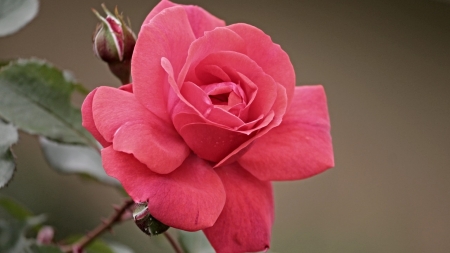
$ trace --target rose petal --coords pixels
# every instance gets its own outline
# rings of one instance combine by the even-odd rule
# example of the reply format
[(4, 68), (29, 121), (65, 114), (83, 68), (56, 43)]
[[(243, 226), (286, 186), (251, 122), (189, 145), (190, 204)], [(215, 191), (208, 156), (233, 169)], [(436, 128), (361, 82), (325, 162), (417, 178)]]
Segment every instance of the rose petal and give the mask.
[(210, 54), (223, 51), (245, 52), (245, 47), (244, 42), (241, 37), (232, 31), (225, 28), (219, 27), (211, 31), (206, 33), (203, 37), (198, 39), (193, 42), (189, 49), (188, 58), (187, 56), (186, 62), (178, 77), (177, 83), (181, 86), (184, 82), (189, 81), (193, 82), (199, 85), (202, 84), (197, 77), (194, 70), (197, 64), (203, 59)]
[[(215, 124), (206, 119), (201, 117), (199, 113), (181, 100), (173, 109), (173, 123), (175, 127), (191, 149), (203, 158), (208, 157), (210, 161), (217, 161), (221, 157), (223, 158), (213, 167), (215, 168), (234, 161), (245, 153), (254, 140), (265, 134), (273, 128), (279, 125), (281, 120), (279, 116), (275, 117), (273, 109), (264, 119), (259, 117), (257, 122), (251, 122), (248, 124), (259, 123), (258, 126), (250, 130), (237, 130)], [(212, 129), (218, 128), (221, 133), (217, 135), (211, 131), (212, 136), (204, 136), (202, 130), (192, 127), (195, 125), (203, 125), (205, 122)], [(278, 110), (283, 109), (280, 114), (284, 114), (286, 102), (281, 101), (274, 104), (274, 109)], [(286, 99), (285, 90), (281, 85), (277, 85), (277, 96), (282, 98)], [(223, 142), (222, 135), (231, 135), (235, 137), (229, 139), (232, 143)], [(190, 132), (184, 134), (180, 131), (184, 126), (191, 125)], [(219, 145), (213, 149), (209, 149), (202, 144), (207, 142), (209, 146)], [(231, 147), (236, 147), (233, 151)], [(217, 151), (221, 153), (213, 154)], [(230, 151), (227, 155), (224, 153)], [(224, 154), (227, 156), (223, 157)]]
[(120, 181), (127, 192), (135, 202), (141, 202), (148, 201), (149, 212), (157, 219), (168, 226), (184, 230), (193, 231), (203, 229), (211, 226), (215, 223), (223, 208), (226, 197), (222, 182), (216, 173), (207, 162), (200, 159), (194, 155), (189, 156), (180, 167), (170, 174), (162, 175), (153, 172), (137, 160), (131, 155), (116, 151), (111, 146), (102, 150), (102, 159), (104, 168), (109, 175), (116, 178)]
[(201, 83), (203, 84), (207, 84), (225, 82), (230, 82), (231, 80), (229, 76), (219, 67), (215, 65), (207, 65), (200, 68), (202, 69), (196, 68), (196, 75)]
[(216, 27), (225, 26), (225, 22), (223, 20), (219, 19), (200, 7), (191, 5), (182, 5), (176, 4), (166, 0), (162, 0), (159, 4), (156, 5), (145, 19), (143, 24), (149, 23), (153, 17), (165, 9), (176, 6), (180, 6), (184, 8), (188, 16), (189, 21), (193, 32), (197, 38), (203, 36), (204, 32), (212, 30)]
[(216, 27), (220, 27), (225, 26), (225, 22), (223, 20), (219, 19), (203, 9), (197, 6), (190, 5), (184, 7), (188, 15), (189, 20), (194, 34), (195, 34), (196, 38), (203, 36), (205, 32), (210, 31), (216, 28)]
[(275, 115), (274, 111), (270, 111), (267, 115), (260, 115), (260, 117), (251, 122), (245, 124), (238, 128), (237, 130), (242, 133), (249, 134), (255, 131), (267, 126), (269, 123), (273, 121)]
[(133, 154), (139, 161), (145, 164), (148, 168), (157, 173), (166, 174), (171, 172), (181, 165), (190, 152), (189, 148), (178, 134), (173, 127), (164, 123), (159, 118), (150, 122), (139, 121), (129, 122), (120, 127), (115, 133), (113, 143), (113, 147), (115, 150), (124, 152), (129, 154)]
[[(246, 106), (240, 113), (240, 117), (247, 120), (245, 121), (251, 121), (255, 120), (257, 115), (265, 115), (269, 109), (273, 106), (273, 102), (275, 102), (276, 96), (274, 96), (274, 89), (269, 90), (272, 92), (263, 93), (269, 89), (263, 89), (258, 93), (258, 87), (253, 81), (248, 78), (242, 73), (236, 72), (236, 74), (240, 80), (241, 85), (244, 86), (249, 93), (249, 99)], [(254, 103), (256, 97), (260, 98)], [(272, 81), (268, 79), (269, 82)]]
[[(182, 94), (177, 84), (174, 79), (174, 75), (172, 66), (169, 60), (163, 57), (161, 60), (161, 65), (166, 72), (168, 77), (168, 81), (171, 87), (173, 92), (178, 96), (179, 100), (171, 109), (174, 127), (180, 132), (181, 128), (186, 124), (191, 123), (207, 122), (211, 123), (205, 118), (203, 114), (209, 110), (209, 105), (207, 99), (205, 98), (195, 101), (195, 106), (188, 101)], [(193, 89), (193, 92), (187, 92), (186, 91), (187, 95), (193, 94), (194, 98), (198, 95), (198, 96), (202, 96), (203, 91), (199, 89)], [(177, 116), (179, 114), (184, 114), (179, 121)], [(188, 83), (186, 88), (192, 87)], [(214, 126), (218, 124), (212, 123)]]
[[(175, 119), (178, 113), (198, 114), (197, 115), (196, 119), (200, 118), (201, 119), (192, 123), (207, 122), (213, 126), (214, 126), (228, 130), (232, 130), (244, 124), (239, 118), (232, 114), (219, 108), (211, 107), (209, 100), (203, 90), (191, 82), (185, 82), (186, 87), (181, 87), (181, 92), (174, 79), (173, 67), (168, 59), (163, 57), (161, 60), (161, 65), (166, 72), (168, 77), (168, 81), (174, 93), (178, 96), (179, 100), (175, 105), (170, 107), (172, 114), (172, 118)], [(175, 126), (178, 131), (184, 126), (174, 123)], [(209, 114), (212, 119), (217, 120), (217, 123), (209, 118)]]
[(186, 82), (183, 86), (181, 92), (184, 98), (206, 118), (211, 121), (217, 124), (232, 128), (241, 126), (245, 123), (234, 115), (220, 108), (217, 108), (212, 105), (210, 99), (206, 93), (198, 86), (191, 82)]
[(191, 30), (187, 15), (183, 7), (173, 7), (164, 10), (152, 18), (147, 24), (143, 25), (139, 34), (134, 51), (135, 52), (140, 52), (133, 55), (131, 68), (133, 80), (133, 87), (134, 93), (141, 103), (149, 110), (159, 117), (170, 122), (170, 117), (168, 111), (168, 106), (173, 103), (174, 96), (169, 84), (167, 82), (167, 75), (165, 71), (161, 66), (161, 59), (165, 56), (171, 63), (176, 77), (183, 65), (186, 59), (188, 50), (190, 45), (195, 38)]
[[(178, 101), (172, 100), (175, 102), (168, 106), (170, 111), (172, 112), (172, 119), (176, 112), (178, 107), (182, 108), (184, 112), (188, 109), (189, 113), (193, 113), (197, 114), (200, 118), (204, 118), (203, 114), (205, 110), (209, 110), (208, 109), (207, 99), (201, 99), (198, 101), (196, 101), (196, 105), (200, 107), (198, 109), (188, 101), (186, 99), (181, 93), (180, 88), (175, 81), (173, 69), (172, 65), (168, 59), (162, 56), (161, 61), (161, 65), (164, 70), (167, 74), (167, 80), (171, 88), (171, 94), (177, 97)], [(192, 95), (201, 95), (201, 90), (200, 93), (194, 90), (196, 93)], [(190, 92), (187, 93), (190, 94)]]
[(174, 126), (177, 130), (179, 132), (183, 126), (188, 124), (195, 123), (205, 123), (207, 122), (204, 117), (200, 116), (199, 113), (194, 110), (183, 102), (180, 101), (174, 108), (173, 111), (173, 124)]
[[(236, 131), (237, 128), (227, 126), (214, 122), (203, 116), (197, 109), (193, 109), (193, 106), (188, 103), (190, 102), (179, 101), (176, 106), (172, 110), (173, 124), (178, 131), (180, 131), (182, 127), (188, 124), (197, 123), (206, 123), (210, 125), (225, 129), (234, 132), (241, 132), (248, 136), (251, 132), (247, 131), (249, 130), (243, 131)], [(231, 122), (233, 123), (237, 118), (233, 115), (229, 113), (228, 117), (235, 117)], [(214, 109), (210, 109), (209, 116), (213, 113), (211, 113)], [(225, 118), (218, 120), (222, 120), (227, 120)], [(238, 122), (236, 122), (236, 125), (239, 125)], [(211, 115), (215, 117), (218, 115)], [(221, 113), (226, 113), (225, 111)]]
[(192, 151), (202, 158), (214, 162), (218, 162), (238, 147), (247, 140), (251, 138), (251, 136), (218, 127), (213, 125), (202, 123), (195, 123), (191, 124), (185, 125), (178, 131)]
[(256, 120), (252, 122), (246, 124), (239, 128), (239, 132), (248, 134), (252, 132), (260, 129), (267, 126), (270, 122), (273, 126), (277, 126), (280, 124), (283, 117), (286, 111), (287, 103), (287, 98), (285, 88), (281, 85), (277, 83), (277, 96), (274, 103), (271, 111), (265, 115), (264, 120)]
[(162, 11), (168, 8), (176, 6), (181, 6), (181, 5), (173, 3), (173, 2), (166, 0), (161, 0), (151, 11), (147, 16), (144, 21), (143, 24), (144, 25), (150, 22), (153, 17), (154, 17)]
[[(207, 122), (214, 127), (223, 128), (228, 131), (243, 124), (235, 115), (222, 110), (219, 108), (210, 107), (205, 94), (198, 86), (190, 82), (185, 83), (187, 87), (182, 86), (182, 91), (180, 91), (173, 77), (174, 75), (172, 66), (169, 60), (163, 57), (161, 60), (161, 65), (168, 75), (168, 81), (173, 91), (178, 97), (181, 100), (173, 107), (171, 107), (172, 117), (175, 119), (178, 113), (198, 114), (196, 117), (189, 117), (189, 120), (194, 119), (200, 119), (193, 122), (194, 123), (200, 123)], [(208, 115), (216, 119), (220, 118), (219, 122), (215, 122), (208, 119)], [(173, 123), (179, 132), (183, 126), (176, 123)], [(191, 104), (181, 92), (185, 93), (187, 97), (195, 104)], [(233, 127), (226, 125), (230, 123)], [(197, 95), (200, 99), (196, 100)]]
[(123, 85), (118, 88), (121, 90), (123, 90), (128, 92), (133, 93), (133, 88), (131, 83), (129, 84)]
[(92, 104), (93, 118), (99, 132), (108, 142), (112, 142), (115, 132), (123, 125), (128, 122), (145, 120), (150, 122), (159, 120), (159, 118), (154, 115), (138, 102), (133, 94), (126, 91), (123, 91), (116, 88), (104, 86), (97, 88)]
[(242, 120), (235, 115), (230, 112), (229, 112), (222, 108), (218, 107), (213, 107), (210, 112), (207, 116), (207, 119), (220, 125), (226, 128), (236, 129), (241, 126), (245, 124)]
[[(224, 69), (229, 76), (235, 76), (231, 79), (236, 83), (241, 83), (241, 86), (251, 86), (255, 85), (258, 89), (255, 97), (253, 101), (249, 101), (247, 105), (249, 108), (248, 119), (242, 119), (247, 122), (257, 118), (262, 114), (266, 114), (272, 108), (276, 98), (277, 88), (277, 83), (258, 66), (252, 59), (245, 55), (240, 53), (227, 51), (225, 52), (212, 53), (199, 63), (198, 67), (200, 68), (204, 65), (216, 65)], [(230, 73), (226, 71), (229, 70), (236, 72), (234, 73)], [(241, 88), (245, 91), (245, 87)], [(242, 78), (244, 75), (245, 79)]]
[(182, 88), (180, 92), (184, 99), (189, 103), (186, 104), (189, 104), (198, 111), (204, 116), (208, 114), (209, 114), (212, 109), (213, 106), (210, 99), (206, 93), (199, 87), (195, 84), (191, 82), (187, 82), (185, 83), (184, 83)]
[(105, 140), (98, 130), (96, 125), (94, 121), (92, 109), (93, 99), (98, 88), (96, 88), (87, 95), (83, 103), (81, 108), (82, 116), (82, 124), (94, 137), (103, 147), (107, 147), (107, 146), (111, 145), (111, 143)]
[(308, 86), (296, 87), (292, 104), (279, 127), (273, 129), (269, 132), (255, 141), (250, 149), (238, 160), (241, 165), (255, 176), (261, 180), (296, 180), (306, 178), (314, 175), (334, 166), (334, 161), (332, 145), (330, 133), (330, 126), (325, 93), (322, 86)]
[(279, 45), (272, 42), (271, 38), (259, 29), (250, 25), (241, 23), (228, 26), (226, 28), (232, 30), (241, 36), (245, 40), (247, 47), (246, 54), (253, 60), (269, 75), (278, 83), (279, 83), (285, 87), (289, 105), (292, 99), (294, 92), (294, 88), (296, 83), (295, 78), (295, 72), (289, 57), (285, 51), (283, 51)]
[(211, 227), (203, 230), (214, 249), (219, 253), (253, 252), (267, 249), (270, 245), (271, 229), (274, 218), (274, 213), (272, 189), (270, 182), (264, 182), (259, 180), (246, 171), (236, 163), (216, 169), (216, 170), (222, 181), (226, 192), (226, 202), (222, 212), (215, 224)]
[(247, 134), (260, 129), (272, 123), (273, 127), (279, 125), (286, 111), (287, 103), (287, 98), (285, 89), (282, 85), (278, 84), (277, 87), (277, 97), (271, 111), (267, 114), (265, 116), (263, 120), (256, 120), (252, 122), (246, 124), (239, 128), (239, 132), (243, 133), (247, 133)]
[(278, 84), (277, 87), (277, 98), (274, 104), (271, 113), (270, 111), (263, 120), (257, 123), (260, 125), (256, 125), (253, 129), (245, 131), (236, 131), (246, 134), (248, 134), (252, 132), (256, 132), (256, 135), (253, 135), (253, 137), (243, 143), (236, 149), (224, 158), (214, 166), (215, 168), (234, 160), (238, 159), (241, 155), (245, 154), (250, 147), (253, 142), (271, 130), (271, 129), (280, 125), (282, 117), (285, 114), (287, 101), (286, 95), (284, 87)]

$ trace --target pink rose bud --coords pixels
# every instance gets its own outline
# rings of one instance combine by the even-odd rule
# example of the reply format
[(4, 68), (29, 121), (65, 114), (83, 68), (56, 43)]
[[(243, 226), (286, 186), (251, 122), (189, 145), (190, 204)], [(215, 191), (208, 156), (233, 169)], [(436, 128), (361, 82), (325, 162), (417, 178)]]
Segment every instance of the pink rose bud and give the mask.
[(130, 78), (131, 59), (136, 41), (136, 37), (129, 25), (126, 25), (123, 19), (123, 16), (119, 14), (116, 7), (115, 14), (112, 14), (102, 3), (102, 7), (107, 15), (106, 18), (102, 17), (97, 11), (93, 9), (94, 14), (100, 19), (101, 23), (98, 25), (93, 37), (93, 46), (94, 54), (105, 62), (107, 62), (113, 74), (121, 80), (123, 84), (128, 83)]
[(54, 236), (54, 230), (52, 227), (48, 226), (43, 226), (39, 231), (36, 239), (38, 244), (46, 245), (51, 244), (52, 241)]

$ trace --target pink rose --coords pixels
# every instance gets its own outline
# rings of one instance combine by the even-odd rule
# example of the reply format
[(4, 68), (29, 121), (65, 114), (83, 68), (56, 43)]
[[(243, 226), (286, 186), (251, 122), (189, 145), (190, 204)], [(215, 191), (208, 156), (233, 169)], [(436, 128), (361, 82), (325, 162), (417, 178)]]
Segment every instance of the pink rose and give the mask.
[(106, 172), (120, 181), (127, 192), (137, 202), (148, 201), (151, 214), (167, 226), (189, 231), (203, 230), (215, 250), (220, 253), (250, 252), (263, 250), (269, 247), (274, 214), (271, 181), (304, 179), (334, 166), (328, 111), (324, 91), (321, 85), (295, 87), (295, 72), (287, 54), (262, 31), (248, 24), (237, 24), (226, 26), (224, 22), (198, 7), (179, 5), (163, 0), (151, 12), (142, 25), (132, 58), (132, 84), (120, 88), (100, 87), (90, 93), (83, 104), (83, 124), (103, 146), (102, 159)]

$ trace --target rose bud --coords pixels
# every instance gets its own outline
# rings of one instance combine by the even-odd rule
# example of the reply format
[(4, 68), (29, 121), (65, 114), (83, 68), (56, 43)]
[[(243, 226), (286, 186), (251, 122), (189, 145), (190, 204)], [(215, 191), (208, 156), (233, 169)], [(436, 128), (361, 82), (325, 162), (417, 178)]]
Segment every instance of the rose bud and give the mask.
[(115, 10), (115, 14), (112, 14), (102, 3), (102, 7), (107, 15), (106, 18), (102, 17), (94, 8), (93, 10), (94, 14), (100, 19), (101, 23), (97, 25), (97, 27), (93, 37), (93, 49), (96, 56), (108, 63), (109, 67), (113, 74), (121, 80), (123, 84), (128, 83), (130, 78), (131, 59), (136, 41), (136, 36), (131, 29), (129, 23), (127, 26), (123, 20), (123, 16), (118, 13), (117, 8)]

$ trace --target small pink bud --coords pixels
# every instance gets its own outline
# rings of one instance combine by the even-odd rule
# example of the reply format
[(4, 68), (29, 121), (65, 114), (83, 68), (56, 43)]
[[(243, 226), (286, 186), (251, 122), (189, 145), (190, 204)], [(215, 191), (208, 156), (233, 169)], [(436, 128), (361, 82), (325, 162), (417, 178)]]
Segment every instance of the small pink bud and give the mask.
[(102, 3), (102, 7), (106, 14), (105, 18), (100, 15), (94, 8), (93, 10), (94, 14), (100, 19), (101, 23), (97, 25), (97, 27), (93, 37), (93, 46), (94, 54), (108, 64), (113, 74), (121, 80), (123, 84), (128, 83), (130, 77), (131, 59), (136, 41), (136, 37), (129, 25), (124, 23), (123, 16), (119, 14), (116, 7), (114, 15)]
[(48, 226), (43, 226), (39, 231), (36, 239), (38, 244), (45, 245), (51, 244), (54, 236), (54, 230), (52, 227)]

